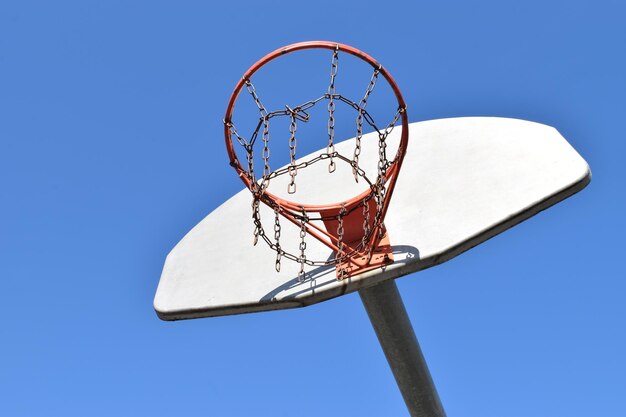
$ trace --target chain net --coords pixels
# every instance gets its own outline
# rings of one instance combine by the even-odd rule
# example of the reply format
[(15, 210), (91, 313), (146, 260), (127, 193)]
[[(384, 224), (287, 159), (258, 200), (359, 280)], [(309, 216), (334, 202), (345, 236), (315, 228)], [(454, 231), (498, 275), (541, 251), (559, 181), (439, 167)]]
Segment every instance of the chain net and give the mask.
[[(298, 279), (302, 281), (305, 276), (304, 265), (317, 266), (340, 265), (356, 254), (371, 254), (377, 237), (381, 238), (384, 231), (382, 226), (383, 208), (386, 192), (386, 172), (395, 161), (387, 158), (387, 138), (407, 107), (399, 107), (392, 120), (381, 130), (366, 108), (369, 99), (374, 90), (381, 70), (380, 66), (374, 69), (362, 99), (357, 103), (337, 93), (335, 84), (339, 68), (339, 47), (332, 53), (329, 85), (325, 94), (294, 107), (285, 106), (285, 109), (268, 112), (262, 103), (251, 80), (245, 79), (245, 87), (257, 107), (260, 118), (249, 140), (240, 135), (232, 121), (224, 121), (232, 136), (245, 151), (247, 166), (245, 173), (250, 180), (250, 189), (252, 193), (253, 245), (257, 244), (259, 237), (276, 253), (275, 270), (280, 271), (282, 257), (300, 264)], [(336, 215), (309, 214), (302, 206), (299, 211), (289, 210), (265, 195), (272, 179), (282, 175), (289, 175), (288, 194), (295, 194), (298, 171), (318, 162), (328, 160), (328, 173), (334, 173), (337, 159), (351, 165), (355, 180), (364, 179), (371, 190), (363, 200), (347, 208), (344, 203)], [(328, 140), (326, 151), (306, 161), (297, 162), (297, 132), (298, 122), (308, 122), (310, 117), (308, 111), (322, 101), (327, 101), (327, 130)], [(324, 260), (311, 260), (306, 257), (306, 239), (311, 221), (333, 221), (337, 221), (337, 228), (334, 240), (337, 249), (331, 258)], [(336, 103), (344, 103), (356, 111), (356, 127), (355, 148), (351, 159), (335, 151), (334, 143)], [(284, 168), (272, 171), (270, 167), (270, 121), (277, 117), (289, 117), (289, 164)], [(378, 152), (377, 175), (374, 180), (369, 179), (359, 164), (364, 123), (368, 125), (378, 134)], [(363, 218), (361, 242), (347, 250), (344, 240), (344, 219), (356, 210), (361, 210)], [(288, 216), (296, 222), (300, 230), (298, 252), (292, 253), (280, 246), (281, 228), (280, 218)], [(267, 204), (274, 212), (274, 240), (266, 234), (262, 223), (259, 208), (261, 202)], [(258, 179), (254, 169), (254, 146), (260, 134), (262, 143), (263, 174)], [(375, 212), (371, 223), (370, 203), (373, 198)]]

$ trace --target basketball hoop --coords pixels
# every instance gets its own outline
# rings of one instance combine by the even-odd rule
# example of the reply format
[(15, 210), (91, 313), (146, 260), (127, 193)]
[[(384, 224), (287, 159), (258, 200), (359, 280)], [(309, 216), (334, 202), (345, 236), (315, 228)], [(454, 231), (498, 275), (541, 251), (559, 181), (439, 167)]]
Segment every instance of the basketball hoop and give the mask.
[[(252, 214), (254, 225), (254, 245), (260, 236), (276, 253), (276, 271), (280, 270), (282, 257), (300, 263), (299, 281), (305, 278), (304, 266), (335, 265), (339, 280), (393, 263), (392, 251), (384, 220), (408, 144), (408, 120), (405, 103), (397, 85), (386, 69), (370, 56), (351, 46), (325, 41), (314, 41), (288, 45), (267, 55), (250, 67), (236, 86), (229, 100), (224, 121), (225, 142), (231, 165), (253, 195)], [(251, 78), (259, 69), (274, 59), (293, 52), (308, 49), (327, 49), (332, 51), (330, 81), (327, 92), (318, 98), (294, 107), (286, 106), (284, 110), (268, 112), (257, 94)], [(351, 165), (355, 180), (363, 179), (369, 185), (369, 189), (345, 201), (320, 205), (303, 204), (280, 197), (267, 190), (272, 179), (282, 175), (289, 175), (288, 194), (296, 194), (298, 171), (324, 161), (328, 163), (328, 175), (332, 175), (338, 162)], [(309, 121), (308, 109), (323, 101), (327, 101), (328, 117), (328, 143), (326, 151), (307, 161), (296, 162), (298, 121)], [(343, 51), (372, 65), (373, 72), (363, 98), (357, 103), (337, 93), (335, 87), (339, 55)], [(357, 132), (354, 153), (349, 157), (336, 151), (334, 146), (335, 104), (341, 101), (356, 110)], [(381, 74), (387, 82), (397, 99), (397, 110), (391, 122), (380, 130), (366, 108), (367, 102)], [(269, 164), (270, 120), (275, 117), (289, 118), (289, 144), (290, 164), (284, 168), (272, 171)], [(259, 122), (249, 140), (240, 135), (233, 124), (232, 117), (237, 100), (244, 87), (253, 99), (260, 114)], [(376, 179), (370, 179), (359, 164), (364, 122), (378, 133), (378, 159)], [(288, 252), (280, 245), (281, 227), (281, 216), (300, 229), (300, 242), (297, 253)], [(334, 251), (334, 256), (327, 260), (311, 260), (306, 257), (306, 235), (311, 235)], [(274, 239), (269, 238), (262, 225), (259, 210), (260, 202), (266, 205), (274, 211)], [(386, 152), (387, 138), (400, 119), (402, 130), (399, 144), (395, 157), (389, 160)], [(254, 169), (254, 145), (260, 133), (262, 142), (263, 174), (258, 178)], [(236, 154), (234, 140), (246, 151), (246, 166), (242, 165)]]

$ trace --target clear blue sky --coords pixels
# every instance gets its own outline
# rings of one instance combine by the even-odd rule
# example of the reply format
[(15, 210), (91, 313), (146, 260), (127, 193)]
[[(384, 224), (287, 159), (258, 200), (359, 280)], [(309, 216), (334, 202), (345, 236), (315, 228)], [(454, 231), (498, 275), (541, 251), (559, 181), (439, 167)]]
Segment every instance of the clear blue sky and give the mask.
[(500, 116), (527, 119), (555, 126), (591, 165), (594, 180), (583, 192), (445, 264), (397, 281), (449, 417), (626, 416), (626, 337), (625, 198), (626, 8), (620, 1), (550, 1), (318, 2), (49, 2), (13, 1), (0, 5), (0, 292), (3, 321), (0, 331), (0, 416), (405, 416), (405, 407), (356, 293), (305, 309), (169, 323), (158, 321), (151, 305), (165, 255), (187, 230), (243, 186), (228, 165), (222, 137), (222, 117), (231, 89), (244, 70), (258, 57), (286, 43), (321, 38), (347, 43), (368, 51), (391, 69), (407, 100), (412, 121), (458, 116)]

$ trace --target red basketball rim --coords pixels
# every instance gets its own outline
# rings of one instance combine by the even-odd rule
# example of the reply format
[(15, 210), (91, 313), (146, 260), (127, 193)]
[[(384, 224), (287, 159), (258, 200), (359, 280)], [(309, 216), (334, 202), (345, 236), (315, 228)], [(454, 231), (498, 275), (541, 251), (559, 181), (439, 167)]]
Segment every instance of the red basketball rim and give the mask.
[[(266, 55), (249, 68), (237, 84), (229, 100), (224, 120), (225, 124), (224, 128), (225, 142), (231, 165), (235, 168), (247, 188), (252, 189), (252, 180), (242, 166), (235, 152), (231, 131), (229, 127), (237, 100), (247, 81), (262, 67), (271, 61), (285, 55), (296, 51), (308, 49), (326, 49), (343, 51), (357, 57), (370, 64), (373, 68), (378, 69), (392, 89), (397, 100), (399, 109), (405, 109), (401, 112), (402, 128), (400, 143), (395, 157), (387, 171), (386, 180), (391, 179), (387, 195), (389, 202), (408, 144), (408, 119), (405, 102), (398, 86), (388, 71), (373, 58), (364, 52), (351, 46), (335, 42), (323, 41), (309, 41), (293, 44), (280, 48)], [(324, 205), (305, 205), (284, 199), (266, 191), (263, 195), (279, 205), (290, 210), (299, 211), (303, 210), (316, 212), (330, 210), (339, 210), (343, 207), (349, 207), (362, 201), (371, 191), (367, 190), (360, 194), (343, 202)]]

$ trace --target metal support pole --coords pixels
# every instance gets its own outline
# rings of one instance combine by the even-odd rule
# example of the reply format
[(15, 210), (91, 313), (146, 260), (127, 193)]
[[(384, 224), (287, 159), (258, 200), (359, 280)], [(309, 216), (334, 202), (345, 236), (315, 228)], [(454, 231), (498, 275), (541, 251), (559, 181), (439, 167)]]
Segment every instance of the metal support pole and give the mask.
[(445, 417), (445, 413), (438, 395), (400, 295), (394, 280), (389, 280), (374, 286), (359, 290), (359, 294), (367, 312), (408, 409), (411, 417)]

